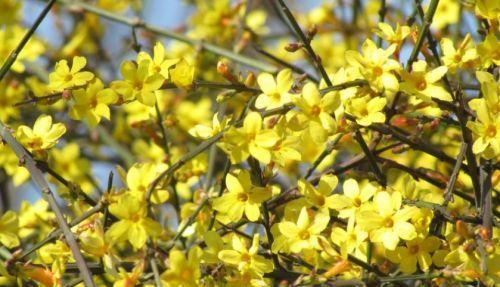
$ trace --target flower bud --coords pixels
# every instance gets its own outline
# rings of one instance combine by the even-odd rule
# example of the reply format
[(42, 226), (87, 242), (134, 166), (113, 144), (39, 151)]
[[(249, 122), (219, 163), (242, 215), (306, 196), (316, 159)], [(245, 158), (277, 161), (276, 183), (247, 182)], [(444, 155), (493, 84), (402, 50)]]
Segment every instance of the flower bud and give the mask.
[(286, 45), (285, 48), (286, 51), (293, 53), (302, 48), (304, 46), (300, 43), (290, 43)]
[(249, 72), (245, 80), (244, 85), (247, 87), (253, 87), (255, 85), (256, 79), (255, 74), (253, 72)]
[(466, 223), (460, 220), (458, 220), (455, 225), (457, 233), (464, 238), (468, 238), (471, 236), (470, 232)]
[(308, 30), (307, 33), (307, 37), (308, 35), (309, 40), (312, 40), (315, 35), (316, 35), (318, 31), (317, 29), (317, 25), (313, 24)]

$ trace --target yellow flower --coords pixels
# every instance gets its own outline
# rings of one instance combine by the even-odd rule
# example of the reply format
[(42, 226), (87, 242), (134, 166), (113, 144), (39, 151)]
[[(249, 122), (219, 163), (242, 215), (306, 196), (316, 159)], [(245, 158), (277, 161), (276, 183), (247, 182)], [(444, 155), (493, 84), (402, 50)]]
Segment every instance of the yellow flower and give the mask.
[(16, 213), (10, 210), (3, 214), (0, 218), (0, 243), (8, 248), (12, 248), (18, 246), (20, 243), (19, 239), (17, 236), (19, 225), (19, 221)]
[(250, 271), (251, 272), (261, 276), (266, 273), (269, 273), (273, 271), (274, 266), (272, 261), (264, 258), (264, 257), (258, 254), (259, 248), (259, 234), (255, 234), (250, 249), (247, 249), (245, 242), (241, 238), (237, 236), (233, 236), (232, 241), (232, 249), (223, 250), (218, 253), (218, 258), (225, 263), (231, 266), (237, 267), (240, 272)]
[(448, 25), (457, 23), (459, 19), (460, 10), (460, 6), (459, 1), (453, 0), (441, 0), (438, 4), (432, 23), (431, 27), (437, 29), (442, 29)]
[(298, 185), (299, 192), (304, 195), (307, 202), (313, 206), (320, 208), (326, 207), (329, 208), (333, 208), (334, 204), (335, 196), (331, 194), (337, 185), (338, 181), (337, 177), (333, 175), (322, 175), (316, 189), (310, 183), (303, 179), (299, 180)]
[(454, 73), (457, 68), (466, 68), (470, 66), (478, 57), (475, 47), (470, 47), (471, 39), (470, 33), (466, 35), (466, 36), (458, 48), (459, 49), (455, 49), (454, 44), (451, 39), (447, 38), (443, 38), (441, 41), (441, 47), (443, 51), (442, 62), (443, 60), (444, 65), (448, 68), (450, 72)]
[(98, 79), (88, 85), (86, 89), (79, 89), (72, 92), (75, 104), (71, 106), (69, 113), (70, 117), (76, 120), (87, 119), (91, 127), (96, 126), (100, 121), (102, 117), (110, 120), (110, 110), (108, 106), (109, 105), (116, 102), (118, 98), (115, 92), (111, 88), (104, 89), (103, 83)]
[(187, 101), (183, 101), (176, 107), (175, 111), (175, 118), (178, 122), (179, 125), (183, 130), (188, 131), (194, 127), (198, 125), (208, 125), (211, 118), (213, 121), (212, 103), (209, 98), (205, 97), (196, 102)]
[[(0, 63), (4, 63), (22, 39), (23, 36), (27, 33), (26, 29), (18, 25), (7, 25), (6, 27), (2, 25), (2, 29), (0, 29)], [(25, 71), (25, 64), (22, 62), (33, 62), (44, 52), (45, 48), (41, 41), (37, 40), (34, 36), (27, 43), (13, 64), (11, 70), (18, 73), (21, 73)], [(5, 19), (9, 19), (9, 17), (4, 17), (3, 12), (12, 12), (4, 10), (1, 6), (5, 0), (1, 0), (0, 7), (0, 22)]]
[(369, 201), (377, 191), (377, 187), (370, 182), (364, 181), (360, 184), (355, 180), (351, 178), (346, 180), (343, 185), (343, 194), (338, 194), (332, 195), (331, 204), (331, 208), (339, 211), (339, 218), (347, 218), (354, 217), (361, 206)]
[(177, 63), (179, 62), (179, 59), (167, 59), (165, 56), (165, 49), (161, 42), (157, 42), (154, 47), (153, 56), (152, 58), (147, 52), (141, 51), (137, 56), (137, 62), (141, 62), (143, 60), (147, 60), (150, 62), (149, 69), (149, 73), (152, 74), (158, 73), (166, 79), (169, 79), (169, 69)]
[(471, 130), (475, 138), (473, 146), (473, 152), (476, 154), (481, 154), (484, 158), (489, 159), (499, 158), (500, 154), (500, 102), (499, 98), (500, 90), (500, 86), (492, 74), (481, 71), (476, 72), (476, 76), (481, 86), (482, 98), (474, 99), (469, 102), (469, 106), (475, 111), (477, 116), (475, 121), (469, 121), (466, 126)]
[(144, 265), (141, 263), (136, 265), (132, 271), (133, 272), (128, 272), (123, 268), (119, 268), (119, 272), (116, 277), (118, 277), (116, 281), (113, 283), (113, 287), (127, 287), (136, 286), (139, 282), (140, 277), (143, 273), (143, 269)]
[(71, 69), (70, 69), (66, 60), (62, 60), (56, 63), (55, 68), (53, 72), (49, 74), (49, 86), (52, 90), (57, 91), (61, 91), (65, 89), (81, 86), (85, 85), (95, 77), (91, 72), (85, 71), (81, 71), (86, 65), (87, 61), (85, 57), (75, 56), (73, 59)]
[(476, 121), (469, 121), (466, 126), (471, 130), (476, 138), (473, 145), (473, 152), (476, 154), (483, 154), (484, 157), (488, 159), (498, 157), (500, 154), (500, 122), (498, 113), (494, 115), (487, 110), (486, 101), (480, 101), (476, 107), (477, 117)]
[(212, 204), (213, 208), (229, 218), (231, 222), (238, 222), (242, 217), (244, 213), (249, 221), (257, 221), (260, 216), (260, 205), (271, 196), (271, 192), (267, 188), (257, 187), (252, 185), (249, 172), (245, 170), (241, 170), (237, 176), (237, 177), (229, 173), (226, 177), (226, 186), (229, 192), (218, 198), (214, 199)]
[(49, 205), (44, 199), (40, 199), (35, 202), (31, 203), (27, 201), (23, 201), (20, 208), (19, 213), (19, 229), (18, 233), (21, 238), (24, 238), (36, 235), (35, 238), (42, 240), (49, 232), (53, 230), (53, 225), (51, 224), (55, 221), (55, 216), (52, 212), (48, 210)]
[(360, 98), (355, 98), (350, 100), (347, 105), (347, 112), (356, 118), (357, 123), (362, 126), (368, 126), (374, 123), (383, 123), (385, 120), (385, 115), (383, 111), (387, 103), (387, 99), (382, 97), (377, 97), (371, 98), (368, 95)]
[(321, 247), (319, 241), (319, 237), (326, 241), (321, 234), (321, 233), (327, 226), (330, 220), (329, 213), (320, 211), (316, 213), (313, 220), (311, 221), (306, 207), (302, 207), (296, 223), (289, 221), (285, 221), (278, 223), (279, 232), (282, 234), (274, 240), (272, 251), (276, 253), (282, 250), (289, 250), (294, 253), (298, 253), (305, 249), (320, 249)]
[(15, 80), (11, 81), (3, 80), (0, 84), (0, 93), (2, 96), (2, 100), (0, 100), (0, 110), (2, 111), (0, 114), (0, 121), (7, 123), (11, 119), (18, 119), (20, 114), (20, 110), (13, 105), (23, 100), (23, 95), (26, 91), (25, 85), (21, 85)]
[(259, 86), (263, 93), (258, 96), (255, 102), (255, 107), (259, 109), (271, 109), (275, 108), (280, 107), (291, 102), (292, 98), (289, 92), (293, 84), (292, 70), (288, 69), (284, 69), (277, 74), (276, 81), (271, 74), (267, 73), (262, 73), (258, 75), (257, 81)]
[(395, 51), (397, 47), (394, 44), (390, 46), (385, 50), (377, 47), (375, 43), (372, 40), (368, 39), (363, 43), (361, 50), (363, 55), (356, 51), (351, 50), (346, 52), (345, 55), (347, 62), (352, 66), (357, 67), (362, 75), (369, 83), (372, 89), (379, 93), (384, 91), (390, 98), (398, 91), (399, 85), (398, 80), (394, 73), (401, 69), (400, 63), (395, 60), (389, 58)]
[(378, 35), (385, 40), (390, 44), (395, 44), (397, 48), (396, 51), (397, 51), (411, 31), (410, 27), (406, 26), (400, 26), (400, 24), (396, 22), (396, 27), (395, 31), (389, 24), (381, 22), (382, 23), (378, 23), (378, 30), (376, 31), (377, 35)]
[(184, 57), (177, 62), (175, 66), (170, 72), (170, 78), (173, 83), (178, 87), (185, 88), (190, 88), (194, 80), (195, 70), (195, 66), (190, 64)]
[(15, 187), (19, 186), (27, 180), (30, 176), (28, 170), (24, 167), (19, 165), (19, 159), (11, 148), (5, 142), (5, 144), (0, 141), (0, 167), (2, 167), (7, 175), (9, 175)]
[(494, 0), (476, 0), (474, 1), (475, 5), (475, 13), (480, 16), (484, 18), (488, 19), (492, 21), (498, 21), (500, 18), (500, 4), (498, 1)]
[(56, 145), (59, 139), (66, 131), (64, 124), (60, 123), (52, 124), (52, 117), (47, 115), (42, 115), (37, 118), (34, 124), (33, 129), (27, 126), (22, 125), (18, 127), (16, 134), (17, 138), (28, 150), (33, 152), (42, 151), (50, 148)]
[(226, 127), (229, 122), (229, 118), (225, 118), (221, 121), (219, 121), (219, 117), (218, 113), (215, 113), (212, 120), (212, 124), (211, 126), (203, 124), (199, 124), (190, 129), (189, 130), (189, 134), (190, 134), (194, 137), (203, 139), (207, 139), (216, 135), (226, 128)]
[(18, 20), (22, 6), (22, 2), (20, 2), (16, 0), (3, 0), (0, 4), (0, 25), (16, 23), (14, 22), (18, 21)]
[(332, 242), (333, 242), (340, 246), (342, 258), (347, 258), (349, 254), (358, 249), (365, 241), (368, 237), (368, 233), (357, 226), (354, 226), (354, 218), (350, 218), (348, 221), (347, 227), (346, 229), (338, 227), (332, 228), (331, 237)]
[(285, 119), (283, 118), (276, 124), (274, 129), (281, 139), (273, 146), (272, 151), (272, 161), (283, 167), (285, 167), (294, 162), (297, 162), (301, 160), (301, 155), (298, 151), (300, 148), (300, 138), (292, 132), (291, 132)]
[(253, 10), (249, 11), (245, 18), (245, 22), (246, 26), (250, 28), (252, 32), (257, 33), (255, 34), (263, 35), (268, 34), (270, 29), (265, 24), (267, 16), (266, 10), (262, 9), (251, 9)]
[(169, 268), (161, 276), (162, 281), (166, 286), (173, 287), (199, 287), (199, 280), (201, 276), (200, 263), (202, 251), (197, 245), (196, 247), (190, 249), (186, 258), (182, 251), (174, 250), (170, 251), (169, 258)]
[(406, 247), (399, 246), (394, 250), (387, 250), (386, 255), (388, 259), (395, 263), (399, 263), (400, 270), (408, 275), (416, 272), (417, 268), (416, 269), (417, 261), (422, 271), (427, 271), (432, 263), (432, 258), (430, 254), (438, 249), (440, 245), (440, 240), (434, 236), (427, 237), (425, 238), (420, 236), (406, 242)]
[(271, 160), (271, 150), (275, 144), (279, 141), (279, 137), (274, 130), (266, 129), (262, 129), (263, 120), (258, 112), (250, 112), (244, 119), (243, 127), (236, 129), (233, 128), (226, 132), (222, 142), (220, 145), (230, 156), (232, 163), (238, 163), (247, 159), (250, 155), (265, 164), (269, 164)]
[(500, 51), (500, 42), (497, 37), (494, 33), (490, 33), (485, 37), (484, 41), (477, 45), (477, 53), (481, 61), (483, 68), (487, 68), (493, 64), (500, 65), (500, 53), (497, 51)]
[[(75, 184), (79, 185), (84, 192), (91, 193), (93, 189), (93, 185), (89, 180), (88, 175), (91, 174), (91, 165), (90, 161), (81, 155), (79, 145), (73, 142), (66, 145), (61, 149), (55, 149), (51, 150), (51, 157), (50, 166), (64, 178), (71, 181)], [(58, 191), (62, 196), (63, 192), (68, 192), (66, 186)], [(57, 180), (51, 177), (51, 181), (62, 186)]]
[(37, 253), (38, 257), (42, 263), (47, 265), (51, 264), (51, 271), (59, 281), (65, 272), (66, 268), (66, 263), (70, 262), (74, 262), (71, 251), (68, 245), (64, 241), (58, 240), (54, 243), (50, 243), (45, 245), (39, 249)]
[(124, 98), (121, 99), (128, 102), (136, 99), (140, 102), (148, 106), (154, 106), (156, 99), (155, 91), (159, 90), (164, 82), (164, 78), (159, 74), (154, 74), (150, 76), (148, 72), (151, 61), (147, 60), (141, 60), (138, 65), (130, 61), (123, 62), (121, 66), (121, 73), (124, 79), (119, 81), (115, 81), (111, 83), (111, 88)]
[[(127, 186), (130, 192), (136, 195), (140, 198), (146, 199), (147, 192), (152, 182), (158, 177), (160, 173), (167, 169), (168, 166), (166, 164), (144, 163), (135, 163), (129, 170), (127, 174), (126, 179)], [(163, 203), (169, 199), (169, 193), (167, 189), (157, 188), (151, 192), (151, 201), (156, 204)]]
[(412, 64), (412, 72), (410, 73), (403, 70), (402, 75), (403, 82), (400, 85), (401, 91), (414, 96), (428, 102), (433, 98), (445, 101), (452, 101), (452, 98), (450, 94), (439, 82), (446, 73), (448, 69), (444, 66), (441, 66), (427, 72), (427, 62), (420, 60)]
[(336, 123), (332, 115), (339, 106), (340, 104), (340, 100), (337, 94), (333, 92), (330, 92), (321, 97), (320, 93), (317, 87), (314, 83), (307, 83), (303, 88), (301, 96), (294, 97), (294, 102), (301, 111), (301, 114), (305, 116), (310, 122), (310, 124), (317, 123), (321, 125), (321, 127), (329, 132), (334, 132), (336, 128)]
[(396, 191), (391, 194), (387, 192), (383, 191), (375, 194), (373, 201), (375, 205), (373, 210), (363, 210), (358, 213), (357, 221), (361, 228), (370, 232), (370, 241), (380, 243), (386, 248), (390, 250), (394, 250), (401, 239), (408, 240), (414, 239), (417, 235), (414, 227), (409, 221), (418, 209), (412, 206), (406, 206), (401, 209), (402, 201), (402, 197), (400, 193)]
[(79, 235), (79, 240), (81, 248), (86, 252), (94, 256), (101, 258), (108, 257), (109, 260), (109, 255), (107, 254), (109, 251), (108, 245), (105, 239), (104, 234), (104, 230), (101, 221), (96, 220), (92, 222), (92, 228), (82, 231)]
[(476, 71), (476, 78), (480, 84), (480, 88), (482, 93), (482, 98), (476, 98), (469, 101), (469, 106), (478, 113), (480, 102), (484, 101), (487, 107), (489, 113), (490, 113), (494, 116), (500, 113), (500, 83), (496, 81), (495, 77), (491, 74), (487, 72), (483, 71)]
[(220, 262), (218, 256), (219, 252), (223, 250), (224, 248), (224, 243), (221, 237), (216, 231), (212, 230), (206, 232), (203, 237), (205, 243), (207, 247), (203, 250), (203, 254), (202, 258), (204, 262), (209, 263), (211, 264)]
[(143, 247), (149, 237), (156, 237), (160, 235), (162, 229), (160, 224), (147, 216), (146, 206), (144, 205), (144, 201), (140, 200), (135, 196), (129, 193), (125, 193), (119, 197), (118, 201), (109, 206), (109, 211), (119, 219), (107, 231), (105, 235), (107, 240), (113, 244), (125, 241), (127, 241), (137, 250)]

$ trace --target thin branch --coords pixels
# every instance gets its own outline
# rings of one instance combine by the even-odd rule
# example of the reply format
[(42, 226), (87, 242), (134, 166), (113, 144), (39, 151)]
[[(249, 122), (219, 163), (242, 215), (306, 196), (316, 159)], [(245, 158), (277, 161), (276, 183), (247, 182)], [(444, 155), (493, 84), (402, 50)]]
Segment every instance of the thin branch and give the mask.
[(481, 164), (480, 171), (481, 203), (480, 208), (481, 206), (482, 223), (483, 227), (487, 230), (488, 234), (488, 239), (492, 239), (493, 233), (492, 227), (493, 225), (493, 218), (492, 213), (493, 215), (492, 194), (492, 170), (487, 161), (483, 160), (483, 164)]
[(406, 66), (406, 70), (411, 70), (411, 67), (414, 61), (415, 62), (420, 51), (422, 47), (426, 36), (432, 23), (433, 18), (437, 9), (438, 3), (439, 5), (439, 0), (431, 0), (427, 11), (424, 17), (422, 26), (419, 31), (417, 41), (412, 50)]
[[(312, 39), (308, 39), (304, 33), (291, 12), (283, 0), (277, 0), (280, 5), (283, 12), (288, 20), (288, 22), (291, 26), (298, 41), (300, 41), (306, 50), (322, 77), (325, 82), (329, 87), (333, 85), (322, 63), (321, 64), (321, 59), (314, 51), (310, 43)], [(276, 0), (269, 0), (274, 1)]]
[(316, 158), (312, 165), (307, 171), (304, 177), (306, 179), (312, 175), (312, 174), (323, 160), (330, 154), (344, 135), (343, 133), (339, 133), (341, 134), (337, 134), (335, 139), (326, 143), (326, 146), (322, 153)]
[(458, 154), (456, 163), (446, 187), (444, 194), (444, 200), (443, 205), (446, 206), (452, 199), (453, 190), (460, 171), (461, 170), (461, 166), (463, 163), (464, 158), (466, 150), (468, 146), (468, 144), (464, 142), (463, 142), (460, 148), (459, 154)]
[(386, 186), (387, 182), (385, 176), (381, 171), (377, 164), (375, 156), (372, 151), (367, 145), (360, 132), (359, 129), (355, 131), (355, 136), (356, 140), (360, 146), (367, 158), (370, 164), (371, 168), (374, 173), (376, 177), (378, 182), (384, 187)]
[(156, 287), (163, 287), (163, 284), (161, 280), (160, 275), (157, 264), (156, 259), (153, 254), (150, 259), (150, 263), (152, 271), (153, 271), (155, 284)]
[(34, 103), (32, 104), (40, 102), (47, 101), (49, 102), (53, 100), (60, 99), (63, 97), (63, 92), (58, 92), (39, 97), (31, 97), (31, 98), (14, 104), (13, 107), (18, 107), (29, 104)]
[(282, 66), (286, 67), (299, 74), (307, 75), (306, 76), (307, 78), (315, 83), (319, 83), (319, 80), (314, 76), (309, 73), (300, 67), (281, 59), (267, 51), (263, 48), (257, 45), (254, 45), (254, 49), (261, 54)]
[(468, 173), (471, 178), (472, 183), (475, 195), (475, 202), (476, 208), (480, 208), (479, 207), (481, 200), (481, 188), (479, 178), (479, 172), (477, 164), (476, 158), (472, 149), (473, 145), (473, 141), (471, 133), (467, 126), (468, 117), (465, 110), (466, 105), (465, 100), (463, 96), (462, 90), (458, 87), (455, 98), (458, 102), (459, 106), (458, 111), (456, 114), (459, 121), (462, 134), (463, 141), (467, 144), (466, 154), (467, 164), (468, 165), (467, 169)]

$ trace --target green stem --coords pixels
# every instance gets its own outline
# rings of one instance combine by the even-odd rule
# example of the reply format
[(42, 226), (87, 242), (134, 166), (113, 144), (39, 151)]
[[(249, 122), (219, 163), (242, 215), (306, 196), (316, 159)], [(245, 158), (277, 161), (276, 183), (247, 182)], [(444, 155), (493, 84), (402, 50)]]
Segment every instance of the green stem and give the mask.
[(422, 48), (426, 35), (428, 32), (438, 5), (440, 0), (431, 0), (429, 7), (423, 19), (423, 23), (420, 29), (416, 44), (414, 45), (407, 63), (406, 69), (410, 71), (412, 65), (416, 60), (421, 48)]

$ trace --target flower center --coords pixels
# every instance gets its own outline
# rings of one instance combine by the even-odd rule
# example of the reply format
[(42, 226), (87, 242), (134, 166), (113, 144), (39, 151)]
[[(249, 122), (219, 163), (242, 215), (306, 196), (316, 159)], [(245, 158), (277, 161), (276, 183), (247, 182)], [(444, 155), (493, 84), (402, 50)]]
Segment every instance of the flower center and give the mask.
[(32, 139), (28, 144), (28, 146), (35, 150), (41, 148), (42, 144), (43, 144), (43, 140), (39, 137), (36, 137)]
[(414, 254), (418, 253), (419, 249), (419, 246), (417, 245), (413, 245), (408, 248), (410, 253), (413, 254)]
[(492, 124), (488, 125), (488, 126), (486, 130), (486, 133), (487, 137), (493, 138), (495, 137), (497, 132), (496, 127)]
[(394, 223), (392, 219), (393, 218), (387, 218), (384, 222), (384, 226), (388, 228), (389, 228), (393, 227)]
[(281, 99), (281, 94), (277, 92), (275, 92), (269, 95), (272, 100), (277, 101), (279, 102)]
[(249, 197), (250, 196), (246, 193), (242, 192), (243, 193), (238, 193), (237, 198), (240, 201), (244, 202), (248, 201)]
[(426, 89), (427, 85), (425, 80), (422, 79), (420, 80), (416, 83), (416, 89), (420, 91), (421, 91)]
[(190, 268), (186, 268), (182, 270), (180, 276), (183, 280), (187, 281), (191, 281), (193, 278), (192, 279), (193, 274), (192, 270)]
[(251, 256), (247, 253), (243, 253), (241, 256), (241, 260), (247, 262), (249, 262), (251, 260)]
[(140, 218), (139, 214), (135, 213), (136, 214), (132, 214), (130, 218), (130, 220), (134, 222), (138, 222), (140, 219)]
[(311, 109), (311, 114), (315, 116), (319, 115), (321, 113), (321, 109), (318, 105), (314, 105)]
[(300, 239), (304, 240), (308, 240), (310, 238), (310, 234), (308, 230), (304, 230), (300, 232), (299, 235)]
[(317, 197), (317, 205), (319, 206), (323, 206), (325, 203), (325, 197), (321, 195)]
[(357, 197), (355, 199), (354, 197), (353, 203), (355, 207), (360, 207), (362, 202), (361, 199), (362, 198)]
[(382, 75), (383, 73), (383, 69), (381, 67), (377, 66), (375, 67), (374, 67), (372, 71), (374, 75), (378, 77)]
[(65, 81), (68, 82), (72, 80), (73, 79), (73, 75), (71, 74), (67, 74), (64, 78)]
[(136, 90), (142, 90), (143, 86), (143, 83), (140, 81), (135, 81), (133, 84), (133, 88)]
[(250, 132), (249, 134), (248, 132), (246, 136), (248, 141), (253, 141), (256, 137), (256, 133)]
[(369, 114), (367, 109), (366, 108), (365, 106), (360, 112), (360, 115), (364, 117), (368, 116), (368, 114)]

